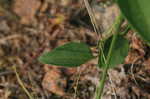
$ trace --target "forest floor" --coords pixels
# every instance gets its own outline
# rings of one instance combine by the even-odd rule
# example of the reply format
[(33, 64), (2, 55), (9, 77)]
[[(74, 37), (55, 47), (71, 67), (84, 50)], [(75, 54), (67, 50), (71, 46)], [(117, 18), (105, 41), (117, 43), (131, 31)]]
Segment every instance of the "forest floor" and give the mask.
[[(0, 0), (0, 99), (93, 99), (96, 86), (99, 82), (100, 76), (102, 70), (97, 67), (96, 68), (97, 60), (92, 60), (85, 64), (80, 67), (74, 68), (57, 67), (50, 65), (45, 65), (40, 63), (37, 59), (43, 52), (50, 51), (56, 47), (64, 44), (71, 41), (79, 42), (83, 42), (87, 43), (95, 54), (97, 53), (96, 44), (97, 44), (98, 36), (93, 30), (91, 22), (83, 2), (80, 0)], [(121, 64), (114, 69), (109, 70), (108, 74), (108, 78), (104, 90), (103, 99), (150, 99), (150, 47), (146, 46), (140, 38), (136, 35), (134, 31), (130, 31), (127, 35), (130, 42), (130, 50), (125, 60), (124, 64)], [(102, 28), (102, 31), (106, 31), (111, 25), (114, 21), (115, 17), (118, 15), (119, 11), (117, 7), (114, 3), (109, 0), (95, 0), (95, 2), (92, 2), (92, 7), (95, 11), (95, 15), (99, 24)]]

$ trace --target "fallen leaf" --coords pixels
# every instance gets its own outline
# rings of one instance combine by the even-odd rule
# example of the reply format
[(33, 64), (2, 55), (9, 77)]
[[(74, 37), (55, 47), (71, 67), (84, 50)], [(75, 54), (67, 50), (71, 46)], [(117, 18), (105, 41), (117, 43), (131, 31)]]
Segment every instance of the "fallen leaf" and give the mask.
[(43, 88), (49, 91), (50, 92), (51, 92), (60, 96), (64, 96), (65, 95), (65, 91), (64, 91), (67, 85), (67, 81), (66, 78), (62, 77), (61, 74), (60, 70), (56, 69), (51, 69), (53, 70), (48, 71), (45, 75), (43, 80), (42, 83)]
[(14, 0), (13, 6), (13, 10), (20, 18), (21, 16), (21, 23), (24, 24), (30, 24), (30, 23), (34, 22), (35, 18), (35, 15), (40, 6), (40, 4), (41, 4), (39, 0)]
[(62, 14), (55, 14), (57, 15), (53, 18), (50, 18), (49, 20), (53, 25), (57, 25), (62, 24), (65, 20), (66, 19), (64, 15)]
[(133, 63), (140, 58), (141, 58), (138, 53), (134, 52), (136, 51), (131, 51), (127, 54), (129, 55), (125, 58), (125, 64), (132, 64)]
[(132, 39), (131, 48), (136, 49), (138, 51), (139, 51), (140, 54), (143, 55), (145, 54), (144, 47), (141, 40), (135, 36), (132, 36)]

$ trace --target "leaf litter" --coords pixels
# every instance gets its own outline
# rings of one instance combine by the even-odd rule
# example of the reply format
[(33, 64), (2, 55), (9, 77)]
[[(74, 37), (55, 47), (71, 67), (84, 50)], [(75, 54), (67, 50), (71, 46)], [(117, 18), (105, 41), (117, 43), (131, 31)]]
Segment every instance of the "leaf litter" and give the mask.
[[(41, 64), (37, 61), (37, 57), (43, 52), (49, 51), (56, 47), (64, 44), (71, 41), (84, 42), (91, 46), (91, 48), (96, 55), (96, 48), (94, 47), (97, 43), (98, 38), (96, 34), (93, 30), (88, 14), (85, 9), (81, 1), (77, 0), (61, 0), (61, 2), (58, 0), (31, 0), (33, 1), (25, 0), (9, 0), (12, 2), (1, 2), (0, 7), (0, 16), (0, 99), (28, 99), (27, 95), (24, 92), (18, 82), (12, 67), (16, 66), (17, 71), (25, 87), (34, 97), (36, 99), (92, 99), (94, 94), (95, 88), (99, 81), (99, 76), (101, 72), (96, 66), (96, 60), (93, 60), (82, 66), (77, 68), (73, 68), (55, 67), (49, 65), (45, 65)], [(150, 48), (146, 46), (138, 37), (139, 36), (132, 34), (135, 32), (131, 30), (127, 37), (130, 41), (131, 49), (125, 61), (125, 63), (114, 69), (109, 71), (109, 79), (108, 79), (105, 87), (103, 99), (114, 99), (115, 96), (121, 99), (150, 99), (150, 86), (149, 88), (150, 80), (150, 51), (149, 53)], [(103, 26), (104, 32), (106, 28), (108, 28), (114, 18), (118, 13), (117, 7), (110, 3), (106, 4), (106, 0), (97, 0), (96, 3), (93, 3), (93, 8), (98, 12), (96, 16), (97, 16), (99, 24)], [(102, 16), (105, 20), (100, 20)], [(1, 5), (6, 4), (6, 6), (1, 6)]]

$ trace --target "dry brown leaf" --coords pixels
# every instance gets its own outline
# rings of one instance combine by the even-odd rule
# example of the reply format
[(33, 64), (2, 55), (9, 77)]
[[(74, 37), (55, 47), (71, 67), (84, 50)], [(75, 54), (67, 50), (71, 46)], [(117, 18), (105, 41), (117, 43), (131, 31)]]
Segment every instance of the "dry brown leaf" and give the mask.
[(127, 54), (129, 55), (125, 58), (125, 64), (131, 64), (135, 62), (136, 60), (140, 58), (140, 56), (138, 55), (139, 54), (133, 51), (131, 51)]
[(21, 23), (24, 24), (29, 24), (33, 22), (34, 22), (35, 18), (35, 15), (40, 6), (40, 4), (41, 4), (39, 0), (14, 0), (13, 9), (14, 12), (20, 17), (21, 17)]
[(48, 65), (44, 65), (44, 69), (46, 73), (42, 82), (42, 85), (44, 89), (48, 90), (48, 91), (61, 96), (65, 96), (66, 95), (65, 90), (65, 89), (67, 85), (67, 79), (66, 75), (69, 76), (70, 76), (76, 73), (77, 72), (77, 68), (68, 68), (57, 66)]
[(63, 96), (65, 95), (65, 91), (64, 91), (67, 85), (67, 81), (63, 76), (62, 78), (60, 70), (56, 69), (51, 69), (53, 70), (50, 70), (46, 73), (42, 82), (42, 84), (43, 88), (53, 93), (58, 95)]
[(145, 52), (143, 48), (144, 48), (144, 47), (141, 40), (135, 36), (133, 36), (132, 39), (131, 47), (134, 49), (137, 49), (135, 50), (139, 51), (140, 54), (143, 55), (145, 54)]

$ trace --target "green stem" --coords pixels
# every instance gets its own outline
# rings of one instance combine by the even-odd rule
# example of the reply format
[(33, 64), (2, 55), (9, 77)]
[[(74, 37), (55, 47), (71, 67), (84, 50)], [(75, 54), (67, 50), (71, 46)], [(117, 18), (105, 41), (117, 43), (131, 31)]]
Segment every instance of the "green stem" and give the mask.
[[(115, 25), (115, 29), (116, 30), (112, 31), (116, 33), (113, 35), (113, 37), (110, 47), (108, 54), (108, 56), (106, 58), (105, 67), (102, 74), (102, 78), (101, 79), (98, 87), (96, 91), (97, 91), (96, 94), (96, 99), (101, 99), (101, 98), (103, 91), (105, 83), (106, 78), (107, 76), (107, 72), (109, 68), (109, 62), (111, 57), (113, 46), (114, 48), (115, 41), (116, 41), (120, 26), (121, 25), (123, 20), (123, 16), (121, 15), (117, 18), (116, 22), (117, 21)], [(103, 51), (101, 49), (98, 50)], [(101, 44), (100, 45), (101, 47)], [(100, 56), (99, 57), (100, 59)]]
[(128, 33), (129, 30), (131, 30), (131, 26), (128, 24), (123, 32), (120, 33), (120, 35), (126, 35), (124, 34)]

